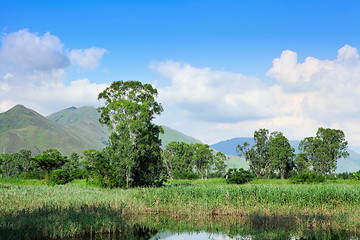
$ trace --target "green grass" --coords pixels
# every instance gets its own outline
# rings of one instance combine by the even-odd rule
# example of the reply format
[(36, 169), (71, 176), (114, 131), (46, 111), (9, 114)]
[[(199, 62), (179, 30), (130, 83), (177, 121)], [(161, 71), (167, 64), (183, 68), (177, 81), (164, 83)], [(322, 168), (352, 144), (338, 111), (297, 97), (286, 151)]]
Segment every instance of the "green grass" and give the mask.
[(22, 185), (46, 185), (45, 179), (40, 180), (36, 179), (26, 179), (13, 177), (9, 178), (3, 178), (5, 177), (1, 178), (0, 179), (0, 184), (5, 184)]
[[(157, 214), (175, 219), (189, 219), (188, 222), (207, 221), (208, 218), (232, 219), (233, 223), (242, 222), (258, 228), (275, 229), (283, 225), (285, 231), (299, 231), (332, 229), (338, 231), (344, 229), (353, 236), (357, 236), (360, 228), (360, 185), (339, 183), (333, 184), (287, 184), (282, 180), (270, 180), (265, 184), (259, 180), (256, 184), (234, 185), (223, 184), (224, 179), (196, 180), (192, 181), (192, 186), (178, 185), (186, 181), (174, 181), (162, 188), (109, 189), (95, 188), (84, 180), (77, 180), (68, 185), (47, 187), (43, 185), (42, 181), (11, 179), (0, 179), (0, 236), (17, 239), (30, 238), (57, 238), (100, 235), (131, 231), (127, 228), (136, 223), (137, 216), (152, 216)], [(136, 217), (130, 221), (129, 217)]]
[(192, 180), (184, 179), (179, 179), (169, 180), (167, 183), (167, 185), (178, 184), (197, 185), (222, 185), (227, 184), (225, 178), (213, 178), (205, 180), (199, 179)]

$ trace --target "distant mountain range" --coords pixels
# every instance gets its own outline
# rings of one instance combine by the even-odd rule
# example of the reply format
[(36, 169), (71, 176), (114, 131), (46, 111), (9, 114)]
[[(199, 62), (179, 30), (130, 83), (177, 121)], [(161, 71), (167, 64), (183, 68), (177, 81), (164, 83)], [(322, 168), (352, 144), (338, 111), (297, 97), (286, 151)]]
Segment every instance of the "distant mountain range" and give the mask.
[[(250, 143), (250, 147), (254, 145), (254, 139), (252, 138), (246, 137), (243, 137), (239, 138), (234, 138), (224, 141), (219, 142), (210, 146), (218, 151), (220, 151), (227, 155), (232, 156), (238, 156), (239, 154), (240, 153), (236, 152), (236, 147), (239, 145), (243, 145), (245, 141), (246, 142)], [(340, 159), (338, 161), (337, 173), (346, 172), (354, 172), (360, 170), (360, 154), (359, 154), (351, 149), (348, 149), (349, 155), (350, 153), (349, 157)], [(296, 140), (291, 140), (289, 141), (291, 145), (295, 150), (295, 154), (299, 152), (298, 148), (300, 141)]]
[[(57, 112), (45, 117), (36, 112), (21, 105), (17, 105), (6, 112), (0, 114), (0, 152), (14, 153), (22, 149), (30, 149), (34, 155), (50, 148), (55, 148), (65, 155), (69, 156), (72, 152), (76, 152), (80, 154), (84, 151), (90, 149), (95, 149), (100, 150), (105, 147), (110, 133), (106, 127), (101, 125), (98, 120), (100, 115), (95, 108), (86, 106), (78, 108), (72, 107)], [(240, 137), (242, 138), (234, 138), (211, 145), (214, 150), (222, 152), (228, 156), (227, 164), (229, 168), (237, 168), (241, 167), (247, 169), (249, 168), (248, 164), (244, 159), (239, 157), (235, 147), (239, 144), (243, 144), (246, 140), (251, 145), (255, 144), (253, 138)], [(172, 141), (184, 142), (189, 144), (194, 143), (201, 143), (201, 141), (163, 125), (164, 133), (160, 135), (163, 148)], [(352, 172), (360, 170), (360, 155), (353, 150), (349, 149), (350, 156), (346, 159), (340, 159), (338, 162), (338, 172)], [(297, 150), (299, 141), (290, 141), (291, 145)]]
[[(39, 153), (49, 148), (56, 148), (65, 155), (69, 155), (73, 152), (81, 153), (88, 149), (95, 149), (99, 150), (108, 145), (107, 141), (110, 134), (106, 126), (101, 125), (99, 122), (100, 115), (94, 107), (87, 106), (78, 108), (72, 107), (57, 112), (45, 117), (32, 110), (21, 105), (17, 105), (8, 111), (0, 114), (0, 152), (6, 152), (10, 153), (17, 152), (21, 149), (29, 149), (35, 154)], [(160, 135), (162, 141), (163, 147), (172, 141), (180, 141), (188, 143), (201, 143), (201, 141), (184, 134), (163, 125), (164, 133)]]

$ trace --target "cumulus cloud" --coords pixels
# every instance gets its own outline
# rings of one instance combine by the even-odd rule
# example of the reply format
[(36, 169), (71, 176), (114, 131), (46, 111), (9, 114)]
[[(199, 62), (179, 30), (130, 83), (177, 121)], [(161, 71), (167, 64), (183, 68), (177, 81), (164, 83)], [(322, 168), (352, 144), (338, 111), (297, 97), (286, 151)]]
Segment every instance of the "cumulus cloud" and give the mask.
[(171, 85), (167, 87), (159, 89), (159, 100), (169, 105), (174, 105), (183, 110), (188, 114), (198, 119), (220, 122), (232, 122), (250, 118), (254, 119), (259, 118), (268, 117), (272, 115), (271, 104), (274, 100), (272, 94), (267, 90), (267, 86), (263, 83), (258, 78), (245, 76), (241, 74), (228, 72), (211, 70), (210, 68), (195, 68), (190, 65), (172, 61), (167, 61), (163, 62), (153, 62), (149, 67), (171, 80)]
[(72, 64), (77, 65), (82, 68), (85, 69), (95, 69), (99, 66), (100, 60), (106, 52), (106, 49), (102, 48), (101, 48), (91, 47), (93, 48), (83, 49), (76, 49), (72, 50), (69, 54), (69, 58), (70, 58)]
[(17, 32), (11, 33), (5, 36), (2, 41), (2, 45), (0, 53), (0, 66), (3, 71), (12, 72), (34, 73), (35, 72), (49, 72), (58, 69), (63, 69), (69, 66), (70, 62), (66, 55), (63, 52), (63, 45), (57, 37), (48, 33), (46, 33), (42, 36), (30, 33), (26, 28)]
[(360, 64), (359, 55), (356, 48), (346, 45), (338, 51), (337, 59), (331, 60), (321, 60), (310, 57), (307, 58), (304, 63), (297, 63), (296, 54), (290, 51), (284, 51), (281, 56), (273, 61), (273, 67), (268, 71), (268, 75), (279, 80), (282, 91), (291, 96), (298, 94), (302, 95), (301, 110), (307, 117), (316, 119), (329, 124), (332, 122), (350, 118), (360, 118), (360, 99), (358, 98), (360, 91)]
[[(302, 139), (303, 137), (315, 135), (317, 128), (322, 127), (338, 128), (344, 130), (348, 140), (356, 144), (360, 144), (360, 128), (357, 123), (360, 119), (360, 58), (357, 49), (348, 45), (346, 45), (338, 50), (337, 56), (332, 59), (319, 59), (312, 57), (307, 57), (304, 62), (298, 62), (297, 53), (289, 50), (283, 51), (279, 58), (274, 59), (273, 65), (266, 74), (278, 81), (269, 87), (260, 79), (230, 72), (218, 71), (208, 68), (197, 68), (188, 64), (169, 61), (154, 63), (149, 67), (171, 81), (170, 85), (159, 89), (159, 97), (167, 109), (173, 106), (181, 110), (181, 117), (183, 126), (190, 126), (192, 121), (202, 122), (203, 126), (207, 126), (207, 132), (192, 127), (192, 134), (206, 139), (210, 142), (215, 142), (227, 138), (241, 136), (252, 136), (254, 130), (264, 127), (274, 131), (283, 131), (290, 139)], [(215, 124), (207, 125), (211, 121)], [(179, 117), (173, 120), (180, 121)]]
[(43, 114), (48, 114), (65, 107), (76, 105), (80, 106), (87, 105), (98, 105), (97, 94), (105, 88), (106, 84), (98, 84), (92, 83), (87, 79), (70, 81), (70, 85), (64, 85), (66, 73), (71, 65), (76, 65), (85, 69), (89, 68), (94, 69), (98, 66), (101, 59), (106, 50), (101, 48), (77, 49), (70, 52), (69, 57), (64, 48), (63, 44), (59, 38), (49, 33), (42, 35), (30, 32), (26, 28), (17, 32), (6, 34), (1, 41), (0, 56), (0, 112), (4, 111), (17, 104), (23, 104), (38, 111)]

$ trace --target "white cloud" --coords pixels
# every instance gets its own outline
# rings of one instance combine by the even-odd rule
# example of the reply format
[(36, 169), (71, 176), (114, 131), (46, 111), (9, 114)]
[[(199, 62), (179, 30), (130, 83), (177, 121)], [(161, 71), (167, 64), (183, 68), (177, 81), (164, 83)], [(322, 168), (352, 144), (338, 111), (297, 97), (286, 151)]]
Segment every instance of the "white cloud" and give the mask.
[(45, 115), (69, 106), (98, 105), (97, 95), (108, 85), (92, 83), (87, 79), (70, 81), (70, 85), (64, 85), (66, 73), (71, 63), (83, 68), (95, 68), (106, 50), (101, 48), (79, 49), (70, 52), (75, 56), (75, 62), (71, 61), (69, 57), (64, 52), (62, 43), (59, 38), (46, 32), (43, 36), (29, 32), (26, 28), (17, 32), (11, 33), (4, 36), (1, 43), (0, 56), (0, 72), (4, 73), (0, 77), (0, 112), (4, 111), (17, 104), (22, 104), (37, 111)]
[(68, 54), (72, 64), (77, 65), (82, 68), (85, 69), (95, 69), (99, 66), (100, 62), (100, 60), (106, 52), (106, 49), (102, 48), (91, 47), (93, 48), (83, 49), (75, 49), (73, 50)]
[(307, 136), (314, 136), (318, 127), (327, 127), (343, 129), (350, 143), (360, 145), (360, 125), (356, 124), (360, 121), (360, 60), (358, 51), (353, 47), (346, 45), (338, 50), (338, 54), (333, 60), (308, 57), (301, 64), (297, 59), (297, 53), (289, 50), (284, 51), (279, 58), (274, 59), (272, 68), (266, 74), (276, 79), (277, 83), (271, 86), (266, 86), (260, 79), (236, 73), (213, 70), (209, 68), (197, 68), (187, 64), (169, 61), (151, 64), (151, 68), (170, 80), (171, 85), (159, 89), (159, 97), (166, 109), (170, 108), (173, 114), (179, 109), (177, 118), (173, 118), (174, 122), (182, 121), (182, 125), (180, 130), (189, 128), (194, 136), (211, 143), (233, 137), (244, 136), (251, 136), (255, 130), (265, 127), (272, 131), (282, 131), (290, 139), (301, 139)]
[(302, 113), (309, 117), (328, 124), (350, 118), (360, 118), (360, 100), (358, 97), (360, 93), (360, 67), (359, 54), (355, 48), (346, 45), (338, 51), (338, 57), (334, 60), (321, 60), (308, 57), (304, 63), (298, 63), (293, 54), (288, 51), (284, 51), (280, 58), (274, 60), (272, 68), (268, 71), (268, 75), (279, 80), (282, 91), (289, 96), (302, 95), (301, 109)]
[(150, 65), (150, 68), (158, 72), (171, 80), (171, 85), (167, 87), (159, 89), (159, 100), (167, 105), (173, 105), (180, 109), (184, 110), (190, 115), (198, 119), (202, 119), (208, 121), (232, 122), (250, 118), (260, 118), (272, 116), (271, 104), (275, 100), (271, 93), (267, 90), (267, 86), (261, 82), (259, 78), (249, 77), (235, 73), (220, 71), (215, 71), (208, 68), (198, 69), (187, 64), (171, 61), (165, 62), (155, 62)]
[(0, 53), (0, 66), (3, 71), (12, 72), (32, 73), (41, 72), (49, 72), (58, 69), (63, 69), (69, 66), (70, 62), (66, 55), (62, 52), (63, 45), (59, 39), (49, 33), (46, 33), (42, 36), (30, 33), (26, 28), (17, 32), (11, 33), (5, 36), (2, 41), (2, 45)]

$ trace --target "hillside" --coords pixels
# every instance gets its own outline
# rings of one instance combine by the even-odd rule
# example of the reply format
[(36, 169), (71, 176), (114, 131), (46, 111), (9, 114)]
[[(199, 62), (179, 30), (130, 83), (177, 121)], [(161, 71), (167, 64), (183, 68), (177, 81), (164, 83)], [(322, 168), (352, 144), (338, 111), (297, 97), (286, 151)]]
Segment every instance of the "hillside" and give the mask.
[[(77, 134), (86, 145), (91, 146), (96, 149), (100, 149), (106, 146), (109, 135), (109, 132), (106, 126), (102, 126), (99, 122), (100, 115), (94, 107), (87, 106), (78, 108), (73, 107), (59, 111), (46, 117), (60, 124), (71, 131)], [(162, 126), (165, 132), (159, 136), (162, 141), (163, 148), (172, 141), (176, 141), (188, 143), (200, 143), (200, 141), (168, 127)]]
[(162, 140), (162, 146), (164, 147), (169, 143), (173, 141), (182, 142), (184, 142), (188, 144), (195, 143), (201, 143), (201, 141), (197, 139), (190, 137), (180, 132), (165, 126), (162, 126), (164, 130), (164, 133), (160, 135), (160, 139)]
[[(80, 154), (85, 150), (90, 149), (95, 149), (100, 150), (106, 146), (109, 134), (107, 127), (101, 125), (98, 120), (100, 115), (94, 107), (83, 107), (77, 108), (73, 107), (65, 109), (47, 116), (46, 118), (36, 112), (21, 105), (18, 105), (4, 113), (0, 114), (0, 147), (1, 151), (10, 153), (17, 152), (22, 149), (30, 149), (34, 155), (50, 148), (56, 148), (65, 155), (69, 156), (72, 152), (76, 152)], [(163, 125), (164, 133), (160, 135), (163, 147), (172, 141), (178, 141), (188, 143), (201, 143), (201, 141)], [(228, 156), (227, 166), (233, 168), (242, 167), (248, 169), (248, 165), (246, 161), (238, 156)]]
[(85, 106), (78, 108), (73, 107), (66, 109), (60, 111), (47, 116), (47, 118), (61, 125), (65, 128), (70, 132), (76, 135), (76, 138), (80, 141), (90, 149), (97, 149), (99, 150), (107, 146), (107, 141), (110, 134), (106, 126), (102, 126), (99, 122), (100, 115), (94, 107)]
[(2, 152), (12, 153), (17, 152), (21, 149), (27, 149), (31, 150), (33, 154), (39, 153), (49, 148), (56, 148), (64, 154), (69, 154), (74, 151), (78, 152), (86, 150), (86, 146), (82, 142), (77, 139), (63, 127), (33, 111), (21, 105), (17, 105), (8, 111), (0, 114), (0, 148)]
[[(236, 152), (236, 148), (239, 144), (243, 145), (245, 141), (249, 143), (250, 147), (254, 145), (254, 141), (253, 138), (242, 137), (240, 138), (234, 138), (224, 141), (219, 142), (215, 144), (211, 145), (211, 147), (226, 154), (230, 156), (237, 156), (239, 153)], [(354, 172), (360, 170), (360, 154), (357, 153), (351, 149), (348, 149), (349, 154), (350, 154), (348, 158), (342, 158), (338, 160), (338, 166), (337, 171), (338, 173), (345, 172)], [(299, 152), (298, 148), (300, 141), (296, 140), (291, 140), (290, 142), (291, 146), (295, 149), (295, 153)]]

